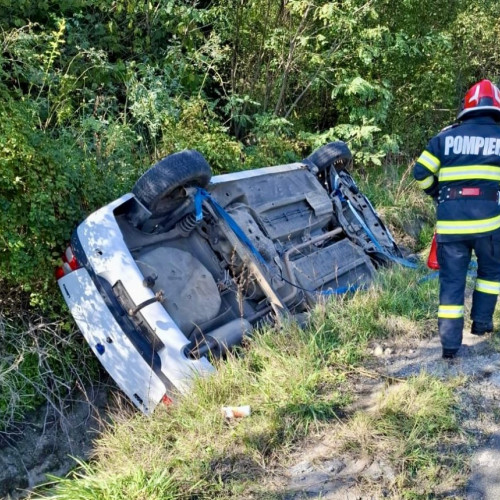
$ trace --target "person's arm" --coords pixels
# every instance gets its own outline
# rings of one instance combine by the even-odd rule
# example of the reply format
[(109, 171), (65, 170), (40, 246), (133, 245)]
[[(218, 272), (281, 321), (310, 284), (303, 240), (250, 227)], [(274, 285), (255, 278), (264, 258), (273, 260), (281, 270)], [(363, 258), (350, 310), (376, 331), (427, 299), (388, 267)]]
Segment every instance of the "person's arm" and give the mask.
[(441, 163), (437, 155), (436, 138), (433, 138), (419, 157), (416, 162), (413, 171), (413, 175), (419, 186), (426, 194), (434, 198), (437, 198), (439, 190), (438, 183), (438, 174)]

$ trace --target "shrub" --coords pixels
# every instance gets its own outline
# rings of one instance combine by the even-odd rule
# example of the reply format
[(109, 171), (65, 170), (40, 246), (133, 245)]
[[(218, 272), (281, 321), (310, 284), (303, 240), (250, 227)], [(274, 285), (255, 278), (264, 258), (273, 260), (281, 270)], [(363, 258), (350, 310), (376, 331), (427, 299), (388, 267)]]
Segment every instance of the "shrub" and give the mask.
[(65, 241), (69, 240), (71, 232), (79, 221), (90, 211), (112, 199), (130, 183), (129, 177), (131, 154), (125, 155), (123, 132), (111, 126), (104, 134), (97, 130), (92, 135), (94, 141), (100, 141), (101, 152), (98, 156), (84, 141), (85, 133), (78, 139), (68, 130), (57, 135), (53, 132), (40, 130), (37, 125), (38, 110), (34, 104), (26, 101), (5, 100), (0, 110), (0, 226), (2, 242), (0, 257), (0, 275), (8, 287), (19, 288), (32, 294), (32, 302), (43, 305), (50, 301), (46, 292), (54, 285), (53, 271), (59, 260)]

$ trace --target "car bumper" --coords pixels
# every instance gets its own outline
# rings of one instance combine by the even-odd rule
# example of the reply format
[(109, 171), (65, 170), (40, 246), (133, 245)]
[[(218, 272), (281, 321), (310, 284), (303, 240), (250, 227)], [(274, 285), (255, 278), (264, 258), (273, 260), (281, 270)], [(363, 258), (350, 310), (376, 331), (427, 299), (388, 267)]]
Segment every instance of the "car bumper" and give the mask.
[(81, 332), (99, 360), (121, 389), (144, 413), (149, 414), (162, 399), (166, 391), (165, 385), (155, 373), (152, 367), (144, 360), (130, 340), (123, 332), (92, 280), (87, 270), (81, 268), (61, 278), (58, 283), (67, 304)]

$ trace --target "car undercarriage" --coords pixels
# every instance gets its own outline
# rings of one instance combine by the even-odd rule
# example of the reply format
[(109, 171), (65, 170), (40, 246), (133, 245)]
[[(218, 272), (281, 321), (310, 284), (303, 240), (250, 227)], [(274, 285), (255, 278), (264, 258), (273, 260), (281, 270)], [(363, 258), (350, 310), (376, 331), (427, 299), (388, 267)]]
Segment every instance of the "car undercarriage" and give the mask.
[(213, 371), (211, 360), (237, 345), (260, 323), (302, 313), (324, 297), (363, 287), (370, 283), (378, 266), (403, 257), (400, 249), (368, 200), (359, 190), (348, 171), (353, 157), (344, 142), (335, 142), (322, 147), (302, 162), (214, 176), (202, 155), (195, 151), (185, 151), (166, 157), (143, 174), (130, 193), (92, 214), (76, 230), (71, 242), (71, 252), (77, 264), (58, 278), (61, 290), (83, 334), (105, 367), (122, 389), (143, 412), (150, 413), (161, 399), (169, 401), (189, 389), (193, 377)]

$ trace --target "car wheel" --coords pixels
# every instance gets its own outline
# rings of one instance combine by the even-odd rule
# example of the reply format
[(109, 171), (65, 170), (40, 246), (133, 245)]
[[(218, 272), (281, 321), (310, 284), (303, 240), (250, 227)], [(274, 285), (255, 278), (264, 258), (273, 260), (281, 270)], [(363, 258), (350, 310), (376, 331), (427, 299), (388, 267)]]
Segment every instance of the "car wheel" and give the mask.
[(334, 163), (338, 171), (347, 167), (352, 162), (352, 154), (345, 142), (341, 141), (336, 141), (327, 144), (321, 147), (310, 155), (308, 156), (306, 160), (313, 163), (321, 172)]
[(191, 186), (206, 187), (211, 179), (211, 169), (204, 157), (198, 152), (194, 150), (186, 150), (166, 157), (153, 166), (142, 175), (135, 184), (132, 191), (138, 200), (149, 209), (154, 216), (160, 216), (168, 214), (178, 202), (180, 196), (179, 189)]

